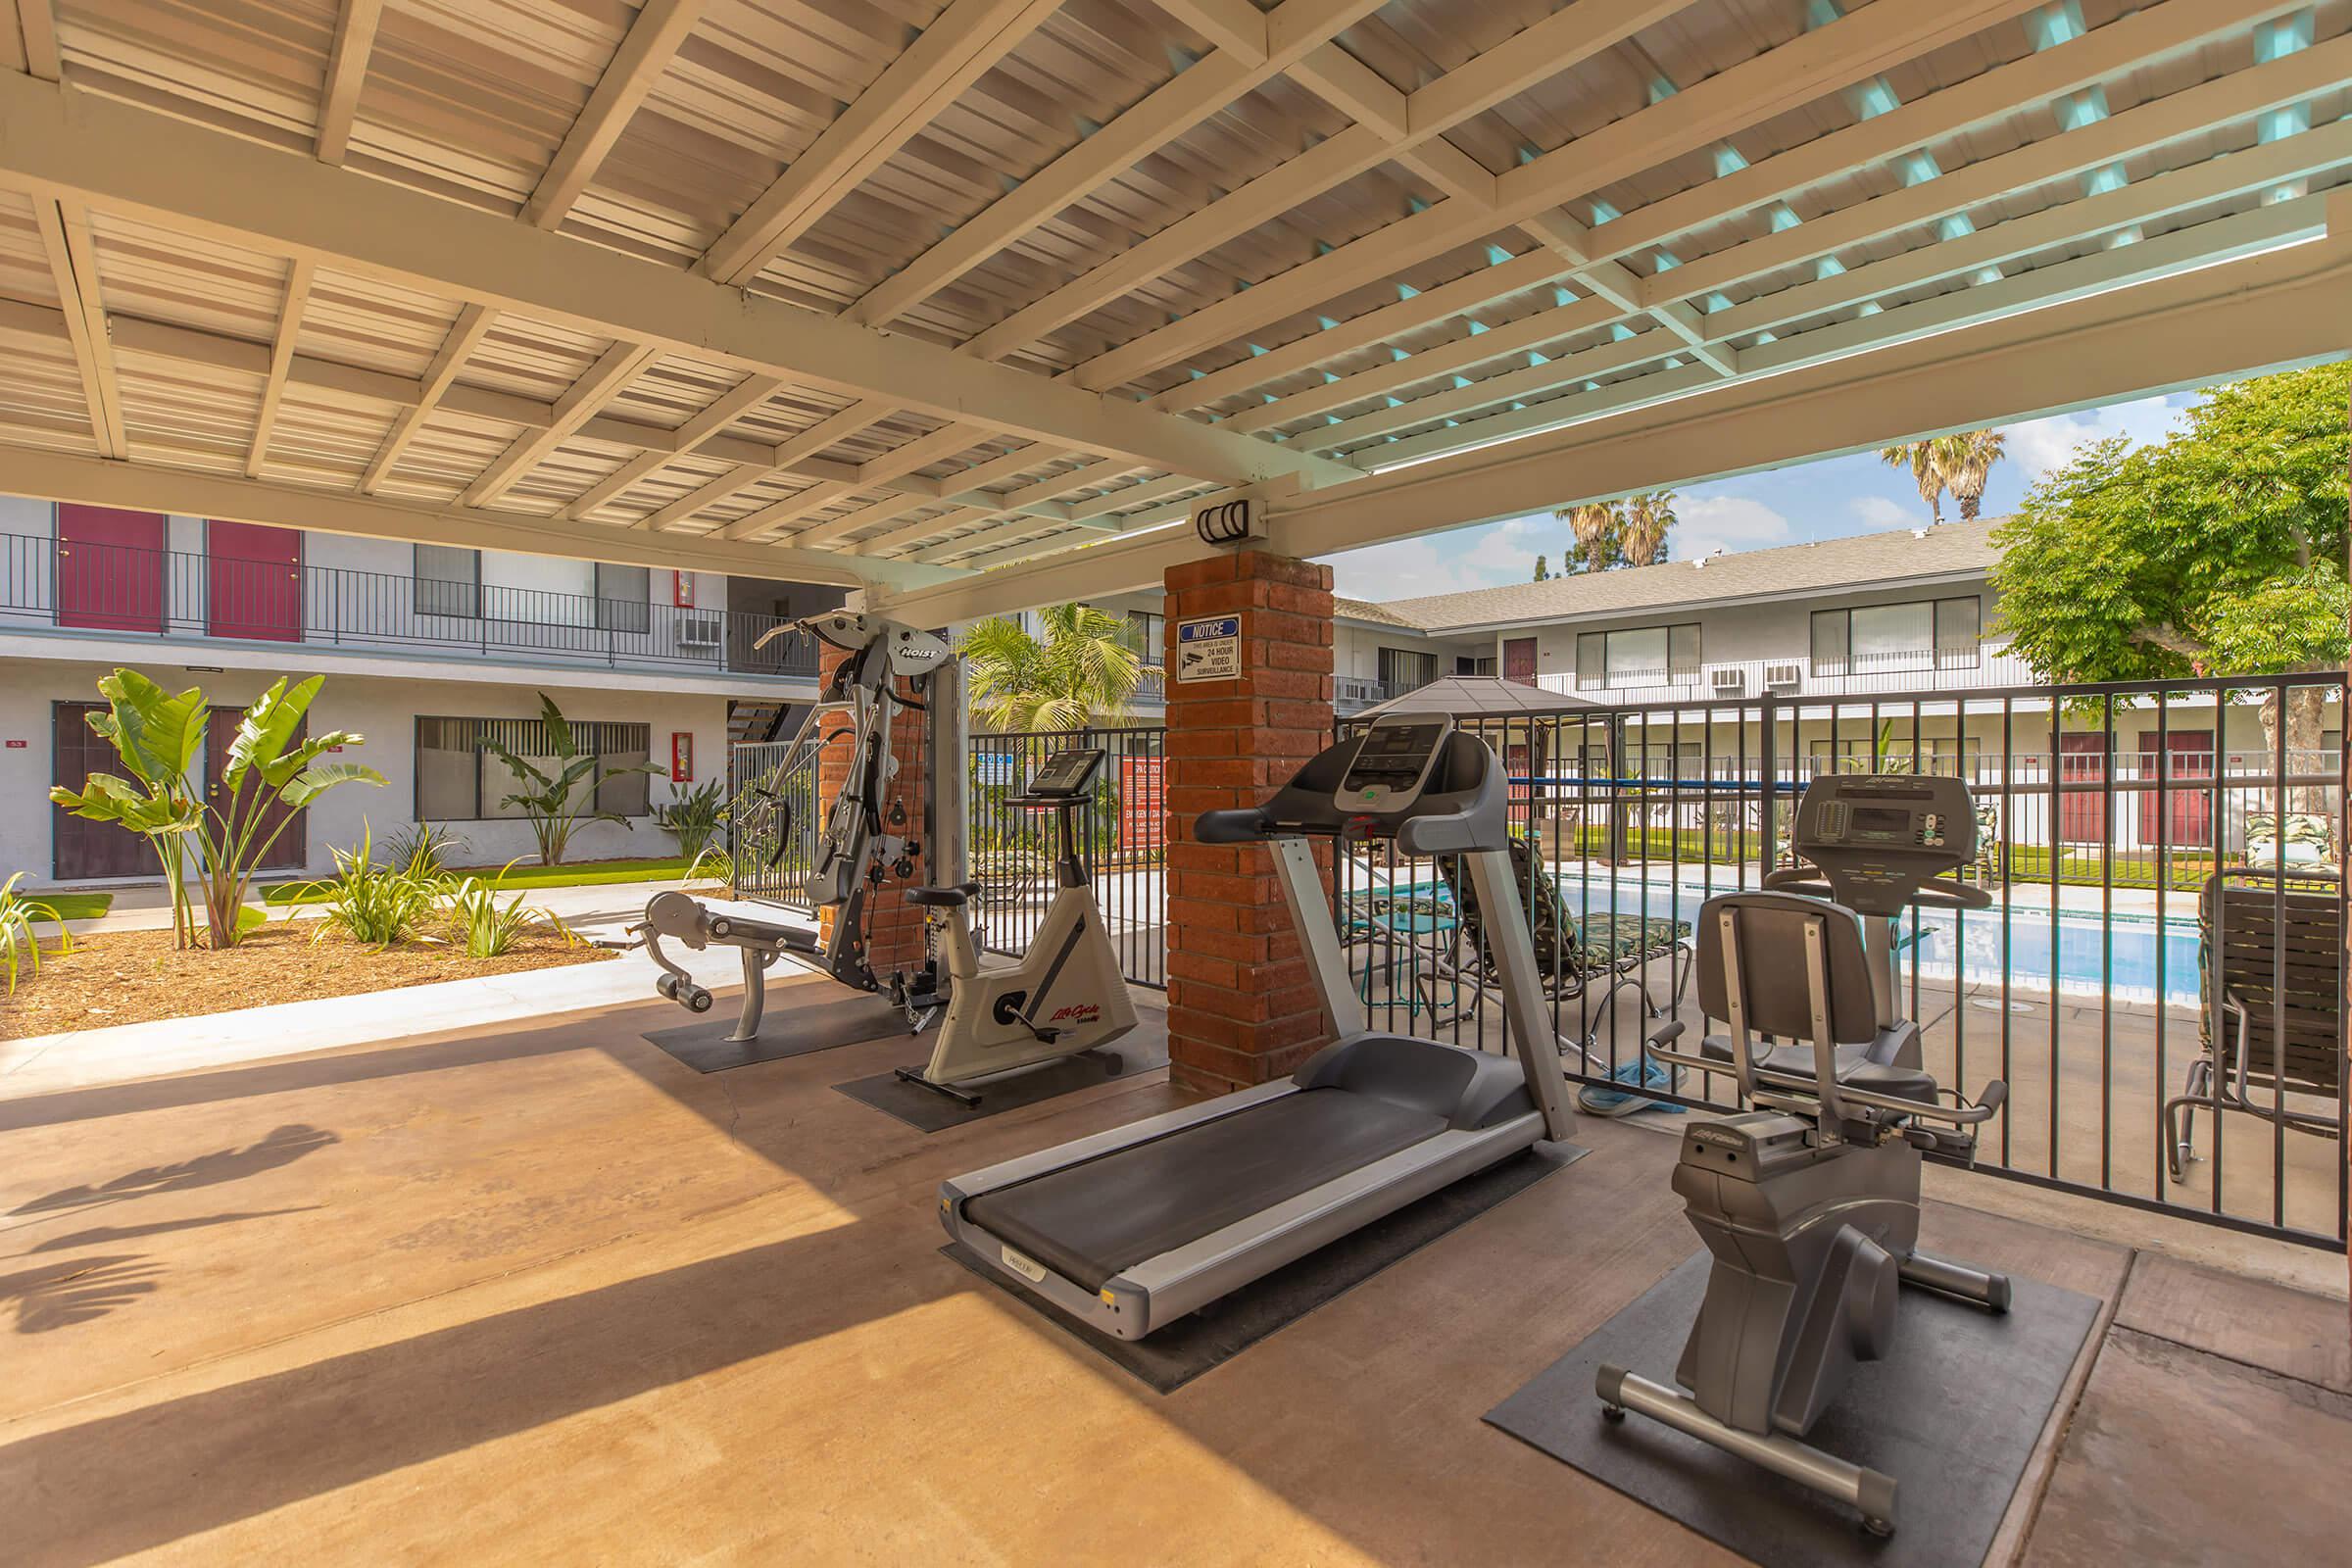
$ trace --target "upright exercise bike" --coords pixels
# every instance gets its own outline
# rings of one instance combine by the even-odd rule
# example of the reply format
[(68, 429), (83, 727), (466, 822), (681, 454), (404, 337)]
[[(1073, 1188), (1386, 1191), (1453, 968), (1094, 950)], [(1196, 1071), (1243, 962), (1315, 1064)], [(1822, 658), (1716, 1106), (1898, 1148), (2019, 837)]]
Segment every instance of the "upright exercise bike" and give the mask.
[(1055, 890), (1024, 955), (1012, 961), (982, 966), (969, 906), (979, 884), (909, 889), (907, 901), (930, 909), (945, 954), (949, 1000), (931, 1058), (923, 1068), (899, 1068), (899, 1077), (974, 1107), (982, 1102), (972, 1082), (1080, 1054), (1110, 1043), (1134, 1029), (1137, 1019), (1121, 968), (1091, 887), (1091, 873), (1080, 852), (1075, 814), (1094, 801), (1094, 779), (1106, 755), (1102, 748), (1076, 748), (1053, 754), (1009, 805), (1054, 813)]
[(1685, 1026), (1672, 1022), (1651, 1038), (1652, 1054), (1686, 1067), (1735, 1075), (1750, 1112), (1687, 1128), (1673, 1184), (1713, 1258), (1705, 1298), (1669, 1389), (1608, 1364), (1597, 1369), (1596, 1390), (1610, 1418), (1632, 1409), (1852, 1505), (1877, 1536), (1894, 1528), (1896, 1480), (1801, 1442), (1859, 1361), (1880, 1359), (1891, 1349), (1901, 1282), (2007, 1311), (2010, 1281), (1918, 1251), (1922, 1154), (1973, 1159), (1976, 1127), (1996, 1113), (2007, 1092), (1995, 1079), (1976, 1103), (1947, 1100), (1922, 1064), (1919, 1025), (1899, 1016), (1893, 924), (1907, 907), (1985, 908), (1989, 894), (1947, 879), (1975, 856), (1974, 803), (1960, 779), (1925, 776), (1823, 776), (1806, 789), (1792, 833), (1792, 849), (1813, 866), (1775, 869), (1759, 891), (1717, 896), (1702, 906), (1696, 966), (1705, 1015), (1728, 1020), (1729, 1035), (1706, 1035), (1697, 1054), (1671, 1050)]

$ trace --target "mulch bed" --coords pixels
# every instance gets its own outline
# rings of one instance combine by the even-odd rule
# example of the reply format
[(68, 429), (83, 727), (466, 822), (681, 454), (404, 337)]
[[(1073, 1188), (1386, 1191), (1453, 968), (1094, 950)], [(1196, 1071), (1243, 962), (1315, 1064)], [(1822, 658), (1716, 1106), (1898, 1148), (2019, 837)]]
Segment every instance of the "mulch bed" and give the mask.
[(170, 1018), (191, 1017), (253, 1006), (344, 996), (608, 959), (616, 954), (543, 933), (531, 935), (499, 958), (469, 959), (459, 947), (418, 942), (379, 952), (330, 931), (314, 943), (315, 922), (306, 921), (258, 929), (233, 949), (176, 951), (170, 931), (114, 932), (77, 938), (71, 953), (59, 954), (45, 941), (38, 977), (21, 969), (15, 995), (0, 998), (0, 1038), (22, 1038)]

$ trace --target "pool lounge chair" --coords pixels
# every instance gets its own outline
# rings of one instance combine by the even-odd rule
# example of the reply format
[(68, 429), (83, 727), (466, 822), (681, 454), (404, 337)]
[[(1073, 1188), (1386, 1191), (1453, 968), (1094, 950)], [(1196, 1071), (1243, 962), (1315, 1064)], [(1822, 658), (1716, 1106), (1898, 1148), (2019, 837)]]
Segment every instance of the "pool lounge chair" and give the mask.
[(2181, 1182), (2194, 1153), (2195, 1111), (2240, 1110), (2292, 1131), (2338, 1139), (2341, 1074), (2339, 964), (2344, 954), (2339, 879), (2331, 873), (2239, 869), (2221, 870), (2208, 880), (2199, 906), (2202, 1053), (2189, 1068), (2183, 1092), (2163, 1105), (2161, 1130), (2171, 1178)]
[[(1596, 1019), (1621, 989), (1639, 993), (1649, 1017), (1665, 1016), (1679, 1006), (1690, 980), (1692, 949), (1690, 923), (1667, 916), (1591, 912), (1581, 923), (1570, 909), (1548, 868), (1539, 862), (1528, 840), (1514, 836), (1510, 846), (1511, 873), (1526, 905), (1538, 965), (1546, 995), (1554, 1001), (1579, 1001), (1583, 1004), (1578, 1034), (1585, 1051), (1593, 1049)], [(1459, 907), (1476, 964), (1492, 979), (1493, 963), (1474, 888), (1456, 863), (1440, 862)], [(1668, 959), (1670, 1000), (1662, 1006), (1650, 993), (1646, 967), (1658, 958)], [(1671, 907), (1672, 891), (1662, 892), (1660, 902)]]

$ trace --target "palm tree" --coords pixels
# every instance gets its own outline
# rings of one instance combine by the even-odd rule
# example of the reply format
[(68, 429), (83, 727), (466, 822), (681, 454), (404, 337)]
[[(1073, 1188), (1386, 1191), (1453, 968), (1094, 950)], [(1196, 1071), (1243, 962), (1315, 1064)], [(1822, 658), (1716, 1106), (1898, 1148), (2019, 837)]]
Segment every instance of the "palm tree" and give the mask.
[(1573, 558), (1587, 571), (1604, 569), (1619, 553), (1618, 546), (1625, 521), (1617, 503), (1597, 502), (1557, 510), (1554, 516), (1570, 523), (1578, 545)]
[(1952, 454), (1946, 473), (1947, 486), (1959, 504), (1962, 520), (1974, 520), (1979, 516), (1990, 470), (2004, 454), (2005, 436), (1999, 430), (1982, 429), (1960, 433), (1947, 439), (1952, 445)]
[(1062, 732), (1081, 730), (1095, 722), (1121, 720), (1146, 671), (1138, 652), (1126, 643), (1123, 617), (1074, 602), (1039, 612), (1043, 637), (1033, 636), (1016, 617), (991, 616), (969, 627), (960, 645), (974, 707), (1000, 730)]
[(1639, 493), (1626, 502), (1627, 519), (1621, 541), (1621, 550), (1627, 564), (1637, 567), (1646, 566), (1662, 559), (1668, 534), (1678, 519), (1673, 509), (1676, 494), (1670, 490)]
[(1882, 448), (1879, 456), (1887, 466), (1910, 470), (1923, 500), (1930, 506), (1935, 523), (1941, 523), (1940, 500), (1948, 484), (1949, 465), (1953, 455), (1949, 445), (1953, 437), (1936, 437), (1921, 441)]

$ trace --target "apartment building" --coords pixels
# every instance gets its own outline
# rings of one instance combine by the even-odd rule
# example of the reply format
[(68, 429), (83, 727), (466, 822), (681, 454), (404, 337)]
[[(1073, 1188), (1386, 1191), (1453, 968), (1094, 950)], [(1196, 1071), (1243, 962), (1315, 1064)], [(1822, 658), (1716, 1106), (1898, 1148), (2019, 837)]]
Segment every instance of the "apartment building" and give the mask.
[(527, 823), (501, 800), (513, 782), (487, 742), (529, 756), (542, 746), (539, 693), (552, 697), (586, 744), (613, 762), (658, 767), (607, 783), (596, 804), (626, 821), (587, 826), (574, 841), (574, 859), (669, 854), (674, 844), (651, 816), (673, 794), (725, 774), (728, 743), (781, 732), (815, 697), (816, 651), (804, 636), (758, 643), (779, 621), (841, 604), (839, 588), (371, 540), (174, 515), (0, 498), (0, 797), (18, 805), (0, 815), (0, 875), (23, 868), (40, 883), (99, 884), (154, 874), (142, 841), (46, 805), (48, 788), (120, 765), (84, 723), (108, 670), (128, 664), (173, 690), (199, 685), (227, 720), (214, 725), (206, 774), (218, 774), (236, 710), (281, 675), (326, 677), (310, 724), (365, 735), (348, 759), (377, 768), (387, 786), (333, 791), (281, 838), (270, 871), (292, 875), (329, 870), (332, 849), (423, 820), (457, 833), (470, 861), (498, 863), (533, 853)]

